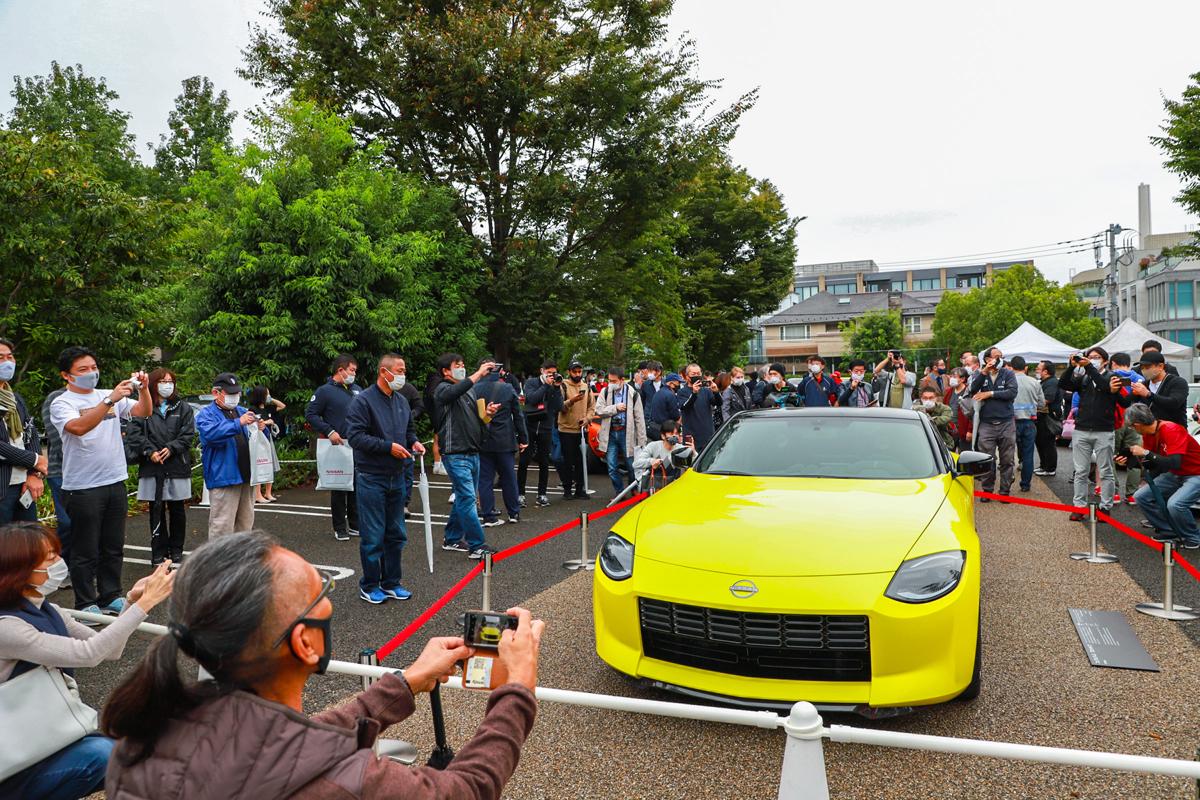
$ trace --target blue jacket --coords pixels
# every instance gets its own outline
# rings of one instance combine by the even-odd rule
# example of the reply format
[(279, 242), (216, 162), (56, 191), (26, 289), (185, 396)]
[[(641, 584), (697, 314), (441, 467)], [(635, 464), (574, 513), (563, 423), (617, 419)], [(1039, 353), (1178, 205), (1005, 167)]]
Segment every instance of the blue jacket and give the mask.
[[(241, 436), (248, 446), (247, 431), (238, 418), (228, 419), (220, 408), (214, 401), (195, 414), (195, 424), (200, 440), (204, 481), (209, 490), (246, 483), (246, 479), (243, 475), (239, 463), (237, 437)], [(239, 405), (236, 409), (237, 418), (246, 413), (246, 408)]]
[(399, 443), (409, 450), (417, 440), (412, 414), (408, 401), (398, 391), (387, 396), (376, 384), (356, 394), (347, 414), (344, 434), (355, 454), (355, 470), (362, 473), (382, 475), (396, 475), (402, 473), (406, 460), (411, 463), (411, 459), (397, 459), (391, 453), (392, 443)]
[(693, 437), (695, 447), (698, 452), (706, 446), (716, 433), (713, 417), (713, 408), (720, 406), (720, 398), (707, 387), (702, 388), (695, 392), (686, 387), (681, 387), (677, 396), (680, 403), (683, 425), (683, 433)]
[[(503, 452), (512, 453), (516, 451), (518, 444), (528, 444), (529, 440), (524, 418), (521, 413), (519, 398), (511, 385), (494, 373), (483, 378), (477, 386), (476, 391), (477, 396), (484, 398), (487, 403), (499, 403), (501, 407), (492, 418), (480, 448), (481, 452)], [(561, 393), (555, 392), (559, 396), (561, 404)]]
[(981, 370), (975, 377), (971, 384), (969, 392), (972, 396), (982, 391), (990, 391), (993, 395), (988, 399), (983, 401), (978, 414), (979, 422), (1005, 421), (1014, 419), (1013, 403), (1017, 394), (1017, 383), (1015, 373), (1008, 367), (1000, 368), (994, 377)]
[(669, 420), (678, 420), (680, 416), (680, 409), (676, 395), (665, 382), (660, 389), (655, 393), (649, 405), (649, 420), (657, 425)]
[(525, 380), (523, 389), (525, 397), (525, 417), (529, 419), (543, 419), (548, 415), (552, 420), (556, 418), (564, 403), (562, 393), (557, 385), (544, 383), (539, 374)]
[(829, 396), (837, 393), (837, 386), (831, 377), (822, 373), (818, 378), (811, 374), (804, 377), (801, 381), (799, 388), (805, 407), (830, 407)]
[(346, 417), (352, 401), (364, 390), (356, 385), (351, 386), (348, 391), (344, 385), (336, 383), (330, 378), (326, 383), (316, 389), (305, 410), (306, 421), (319, 435), (327, 437), (331, 432), (337, 431), (342, 437), (346, 437)]
[(653, 382), (647, 380), (642, 383), (639, 390), (641, 394), (643, 402), (643, 408), (649, 411), (652, 402), (657, 390)]

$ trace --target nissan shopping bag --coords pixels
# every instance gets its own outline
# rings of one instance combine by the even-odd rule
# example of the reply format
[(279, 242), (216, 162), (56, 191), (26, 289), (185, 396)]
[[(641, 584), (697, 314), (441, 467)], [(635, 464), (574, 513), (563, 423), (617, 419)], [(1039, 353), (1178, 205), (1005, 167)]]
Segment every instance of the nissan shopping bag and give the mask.
[(252, 486), (273, 483), (276, 469), (274, 452), (270, 442), (262, 431), (256, 426), (249, 426), (249, 436), (250, 482)]
[(328, 439), (320, 438), (317, 442), (316, 452), (318, 479), (317, 490), (336, 491), (354, 491), (354, 474), (353, 451), (349, 444), (335, 445)]

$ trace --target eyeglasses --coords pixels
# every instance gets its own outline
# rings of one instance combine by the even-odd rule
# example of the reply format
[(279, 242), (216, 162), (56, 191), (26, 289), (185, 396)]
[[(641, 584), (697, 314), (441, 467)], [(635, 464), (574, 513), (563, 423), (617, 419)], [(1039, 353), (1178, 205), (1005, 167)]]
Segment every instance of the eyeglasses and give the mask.
[(332, 575), (321, 571), (322, 587), (316, 598), (290, 623), (278, 639), (272, 644), (271, 649), (273, 650), (284, 642), (298, 624), (310, 625), (316, 623), (325, 624), (328, 619), (311, 619), (306, 616), (325, 598), (332, 592), (336, 584)]

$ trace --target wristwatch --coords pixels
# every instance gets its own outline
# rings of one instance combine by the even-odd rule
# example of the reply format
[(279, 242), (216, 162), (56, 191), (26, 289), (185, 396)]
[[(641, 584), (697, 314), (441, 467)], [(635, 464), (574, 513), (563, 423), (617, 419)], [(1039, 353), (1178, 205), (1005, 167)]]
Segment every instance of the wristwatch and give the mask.
[(105, 397), (102, 401), (104, 405), (105, 405), (111, 408), (115, 405), (115, 401), (110, 397)]

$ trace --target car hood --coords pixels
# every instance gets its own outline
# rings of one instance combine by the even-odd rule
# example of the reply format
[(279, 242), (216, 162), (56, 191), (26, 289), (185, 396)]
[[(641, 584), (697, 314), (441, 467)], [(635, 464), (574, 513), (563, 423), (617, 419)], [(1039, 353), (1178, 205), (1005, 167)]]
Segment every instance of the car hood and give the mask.
[(947, 474), (920, 480), (877, 480), (717, 476), (690, 471), (636, 508), (635, 557), (702, 570), (740, 576), (823, 576), (892, 572), (898, 567), (940, 507), (950, 486)]

